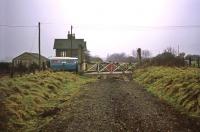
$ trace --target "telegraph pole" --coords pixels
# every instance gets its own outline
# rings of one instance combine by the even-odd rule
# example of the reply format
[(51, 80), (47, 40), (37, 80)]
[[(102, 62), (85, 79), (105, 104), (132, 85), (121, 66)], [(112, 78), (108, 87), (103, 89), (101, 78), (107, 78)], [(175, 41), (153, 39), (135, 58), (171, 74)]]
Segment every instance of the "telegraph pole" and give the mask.
[(72, 56), (72, 24), (71, 26), (71, 58)]
[(178, 45), (178, 57), (179, 55), (179, 43)]
[(39, 70), (41, 70), (41, 51), (40, 46), (41, 42), (40, 33), (41, 25), (40, 27), (41, 23), (39, 21), (38, 26), (38, 41), (39, 55), (39, 64), (38, 62), (39, 66)]

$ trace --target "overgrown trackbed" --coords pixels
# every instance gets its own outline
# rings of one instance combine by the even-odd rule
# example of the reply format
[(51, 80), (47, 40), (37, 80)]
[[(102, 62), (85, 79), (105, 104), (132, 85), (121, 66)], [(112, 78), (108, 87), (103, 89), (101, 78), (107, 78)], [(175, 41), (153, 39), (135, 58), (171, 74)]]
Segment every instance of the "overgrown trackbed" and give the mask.
[(97, 82), (88, 84), (83, 87), (80, 92), (69, 101), (64, 109), (56, 116), (54, 120), (40, 130), (43, 131), (56, 131), (60, 132), (67, 131), (65, 132), (72, 131), (118, 131), (155, 132), (160, 131), (164, 132), (179, 131), (183, 132), (186, 131), (200, 131), (200, 119), (193, 119), (181, 114), (165, 103), (149, 93), (143, 88), (134, 82), (133, 81), (129, 82), (121, 80), (114, 78), (109, 79), (100, 80)]

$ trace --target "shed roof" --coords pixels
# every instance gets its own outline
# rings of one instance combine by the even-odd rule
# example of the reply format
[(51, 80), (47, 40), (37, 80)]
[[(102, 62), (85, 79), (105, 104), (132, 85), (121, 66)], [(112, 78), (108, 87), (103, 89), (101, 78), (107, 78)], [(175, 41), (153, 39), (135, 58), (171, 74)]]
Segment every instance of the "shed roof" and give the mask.
[[(25, 52), (20, 55), (12, 59), (14, 60), (18, 59), (24, 55), (27, 54), (37, 59), (39, 59), (39, 54), (37, 53)], [(47, 60), (49, 59), (41, 55), (41, 60)]]
[(86, 50), (87, 49), (86, 45), (86, 41), (85, 43), (84, 39), (72, 39), (72, 48), (71, 47), (71, 39), (55, 39), (54, 45), (54, 49), (80, 49), (79, 48), (81, 45), (83, 49)]

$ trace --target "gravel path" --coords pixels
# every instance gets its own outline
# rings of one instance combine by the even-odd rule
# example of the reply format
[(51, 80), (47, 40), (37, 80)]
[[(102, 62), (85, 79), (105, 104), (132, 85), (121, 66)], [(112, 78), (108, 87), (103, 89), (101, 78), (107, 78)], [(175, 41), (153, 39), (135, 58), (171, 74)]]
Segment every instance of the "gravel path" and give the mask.
[(119, 79), (113, 78), (101, 80), (97, 82), (84, 85), (79, 94), (71, 99), (67, 104), (65, 108), (57, 115), (56, 115), (54, 120), (44, 127), (41, 131), (68, 132), (85, 132), (112, 131), (116, 132), (120, 131), (125, 132), (179, 132), (196, 132), (200, 131), (200, 119), (194, 119), (181, 114), (174, 109), (174, 108), (150, 94), (143, 88), (133, 81), (124, 81)]

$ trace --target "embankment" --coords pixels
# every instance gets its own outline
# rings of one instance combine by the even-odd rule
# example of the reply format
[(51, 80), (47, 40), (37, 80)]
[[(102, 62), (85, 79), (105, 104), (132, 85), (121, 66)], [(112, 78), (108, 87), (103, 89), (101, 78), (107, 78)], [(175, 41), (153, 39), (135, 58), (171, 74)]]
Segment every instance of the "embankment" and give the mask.
[(186, 68), (166, 67), (146, 67), (148, 68), (138, 69), (134, 72), (133, 77), (136, 81), (143, 85), (147, 88), (147, 90), (151, 92), (160, 98), (165, 100), (169, 102), (174, 105), (174, 106), (180, 110), (188, 113), (195, 116), (200, 116), (200, 69), (194, 68)]
[(66, 72), (42, 72), (32, 75), (26, 75), (22, 77), (17, 77), (12, 79), (7, 77), (1, 78), (0, 85), (0, 130), (5, 131), (34, 131), (34, 129), (41, 127), (47, 123), (52, 119), (54, 115), (60, 111), (65, 102), (78, 92), (79, 92), (80, 86), (89, 82), (94, 81), (94, 79), (91, 79)]

